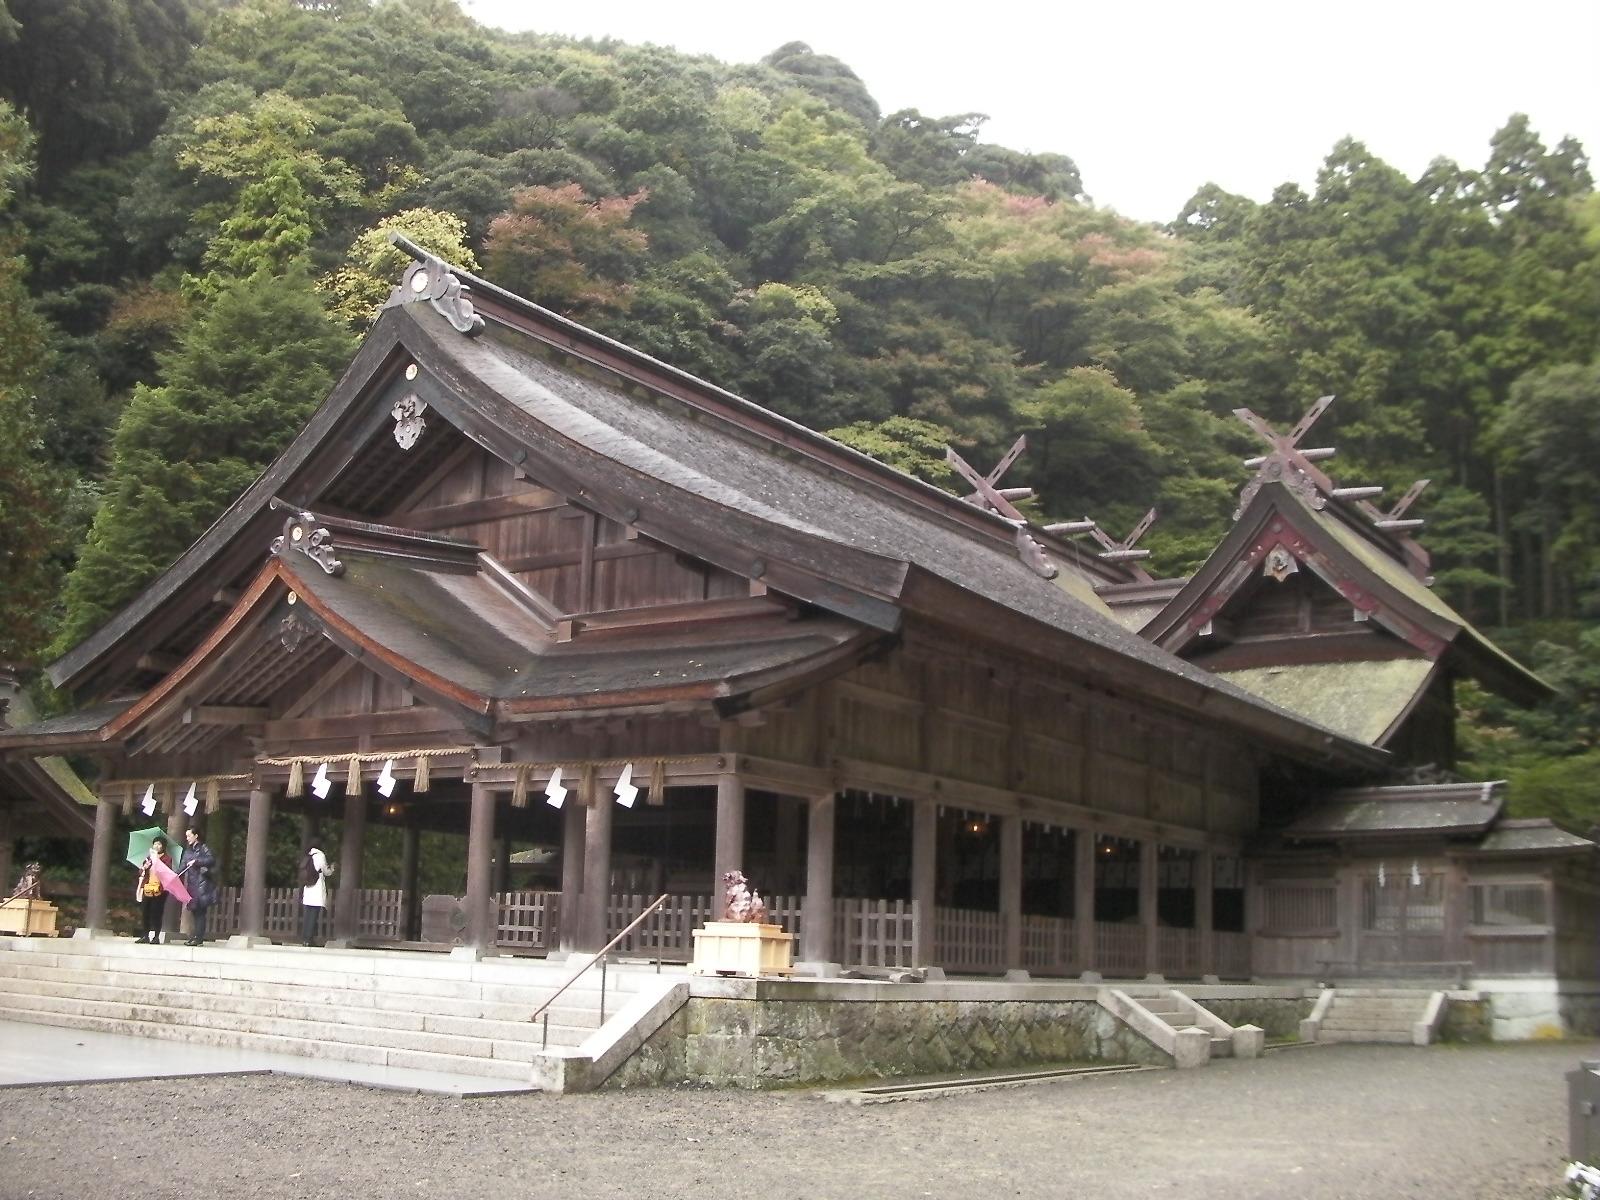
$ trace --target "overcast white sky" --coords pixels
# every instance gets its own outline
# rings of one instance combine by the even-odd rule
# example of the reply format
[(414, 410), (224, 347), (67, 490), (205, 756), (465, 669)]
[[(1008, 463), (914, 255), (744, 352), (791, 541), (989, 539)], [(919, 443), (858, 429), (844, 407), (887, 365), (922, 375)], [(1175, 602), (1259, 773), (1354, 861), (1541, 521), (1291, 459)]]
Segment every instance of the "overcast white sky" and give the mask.
[(1066, 153), (1077, 162), (1094, 200), (1137, 218), (1165, 221), (1207, 180), (1260, 200), (1286, 179), (1311, 185), (1318, 165), (1337, 139), (1350, 133), (1413, 178), (1437, 155), (1481, 166), (1490, 136), (1512, 112), (1527, 112), (1549, 146), (1570, 133), (1600, 153), (1600, 0), (1440, 0), (1341, 0), (1314, 4), (1301, 0), (1101, 0), (1097, 3), (880, 3), (875, 0), (807, 0), (799, 5), (739, 0), (607, 0), (579, 5), (507, 0), (462, 0), (467, 11), (485, 25), (663, 44), (736, 62), (754, 61), (787, 41), (801, 40), (850, 64), (886, 112), (914, 106), (932, 117), (977, 110), (991, 116), (984, 138), (1019, 149)]

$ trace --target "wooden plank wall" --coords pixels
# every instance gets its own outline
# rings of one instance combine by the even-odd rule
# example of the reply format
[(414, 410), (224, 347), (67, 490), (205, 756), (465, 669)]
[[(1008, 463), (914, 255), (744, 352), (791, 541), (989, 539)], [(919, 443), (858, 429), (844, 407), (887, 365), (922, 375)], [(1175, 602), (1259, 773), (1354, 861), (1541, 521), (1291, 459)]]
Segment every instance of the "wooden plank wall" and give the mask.
[(566, 497), (539, 484), (488, 451), (472, 446), (455, 459), (446, 472), (385, 519), (394, 524), (472, 539), (564, 614), (627, 609), (748, 595), (747, 580), (632, 533), (624, 526), (569, 503)]
[(1258, 802), (1255, 758), (1246, 747), (1179, 717), (1154, 713), (1017, 658), (1010, 658), (945, 631), (911, 624), (897, 650), (819, 686), (791, 711), (768, 716), (764, 725), (739, 730), (740, 752), (821, 766), (832, 758), (855, 759), (1005, 790), (1015, 790), (1115, 813), (1225, 835), (1240, 835), (1255, 826)]

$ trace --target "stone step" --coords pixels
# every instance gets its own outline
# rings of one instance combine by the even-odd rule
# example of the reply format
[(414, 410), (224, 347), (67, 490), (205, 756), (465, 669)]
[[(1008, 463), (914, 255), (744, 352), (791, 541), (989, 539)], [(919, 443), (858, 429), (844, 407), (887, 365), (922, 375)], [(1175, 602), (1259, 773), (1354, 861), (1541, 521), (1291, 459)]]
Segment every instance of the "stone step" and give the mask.
[[(19, 989), (54, 995), (88, 995), (106, 992), (148, 998), (168, 996), (180, 1003), (200, 1004), (202, 996), (227, 1000), (292, 1003), (314, 1003), (362, 1011), (415, 1012), (462, 1019), (524, 1021), (554, 989), (539, 989), (513, 1003), (421, 995), (414, 993), (329, 988), (313, 982), (298, 986), (184, 976), (176, 978), (152, 973), (73, 972), (46, 969), (0, 980), (0, 995)], [(598, 1026), (599, 990), (574, 987), (563, 993), (552, 1010), (552, 1021)], [(620, 1007), (633, 992), (608, 989), (607, 1011)]]
[[(191, 1010), (105, 1000), (56, 1000), (40, 1005), (34, 997), (11, 995), (0, 998), (11, 1011), (33, 1013), (32, 1021), (63, 1016), (163, 1027), (189, 1032), (263, 1035), (301, 1043), (303, 1055), (308, 1044), (366, 1047), (375, 1052), (406, 1051), (460, 1059), (530, 1062), (542, 1043), (542, 1031), (530, 1026), (516, 1031), (533, 1035), (527, 1039), (499, 1040), (488, 1037), (369, 1027), (336, 1020), (326, 1021), (295, 1017), (221, 1011), (205, 1013), (201, 1022)], [(589, 1031), (558, 1041), (556, 1028), (552, 1028), (550, 1044), (577, 1045)], [(337, 1054), (333, 1057), (354, 1057), (349, 1054)]]
[[(237, 994), (194, 994), (172, 989), (130, 988), (35, 981), (12, 981), (12, 986), (0, 989), (0, 1001), (13, 996), (20, 1005), (26, 997), (30, 1006), (41, 1007), (81, 1000), (200, 1013), (229, 1013), (269, 1017), (289, 1017), (311, 1021), (352, 1023), (370, 1028), (420, 1031), (513, 1040), (543, 1036), (529, 1031), (543, 1027), (528, 1020), (530, 1007), (521, 1006), (501, 1020), (474, 1013), (463, 1015), (422, 1011), (409, 1007), (352, 1006), (324, 999), (313, 989), (285, 997), (264, 998)], [(559, 1002), (549, 1010), (552, 1043), (559, 1037), (563, 1044), (575, 1044), (599, 1027), (599, 1009), (566, 1007)], [(608, 1014), (619, 1008), (608, 1003)]]
[[(247, 965), (209, 966), (197, 970), (195, 964), (148, 963), (131, 965), (124, 960), (112, 960), (116, 966), (52, 965), (19, 962), (0, 954), (0, 988), (6, 979), (32, 977), (84, 983), (111, 980), (120, 985), (137, 986), (140, 979), (182, 981), (193, 990), (213, 990), (241, 984), (300, 988), (313, 985), (353, 996), (385, 994), (516, 1004), (536, 1003), (566, 982), (568, 976), (501, 982), (387, 975), (377, 976), (338, 972), (296, 971)], [(609, 970), (605, 980), (607, 992), (633, 994), (649, 980), (649, 973), (626, 970)], [(599, 996), (602, 977), (593, 971), (566, 990), (569, 995)]]
[[(342, 992), (403, 994), (509, 1003), (528, 1003), (531, 998), (554, 991), (569, 979), (570, 973), (542, 973), (537, 976), (492, 981), (393, 974), (378, 975), (291, 967), (287, 965), (247, 963), (210, 964), (179, 961), (142, 963), (118, 958), (97, 966), (92, 958), (81, 962), (46, 963), (21, 961), (24, 956), (0, 956), (0, 980), (25, 976), (54, 978), (87, 983), (108, 977), (130, 985), (137, 976), (190, 981), (196, 990), (242, 982), (299, 987), (313, 984)], [(633, 993), (642, 985), (648, 973), (615, 968), (607, 972), (606, 991)], [(599, 994), (602, 979), (595, 969), (567, 990), (573, 994)]]
[(1347, 998), (1336, 995), (1332, 1007), (1359, 1009), (1365, 1011), (1409, 1011), (1427, 1006), (1428, 997), (1411, 997), (1403, 999), (1393, 998)]
[(36, 1012), (8, 1007), (0, 994), (0, 1019), (135, 1036), (179, 1040), (189, 1044), (288, 1054), (332, 1060), (516, 1080), (527, 1080), (530, 1069), (528, 1061), (463, 1056), (349, 1043), (319, 1043), (314, 1054), (306, 1055), (306, 1043), (298, 1038), (256, 1033), (52, 1012)]
[(1409, 1044), (1413, 1041), (1409, 1030), (1402, 1032), (1390, 1030), (1330, 1030), (1324, 1026), (1317, 1037), (1320, 1042), (1359, 1042)]
[(1404, 1019), (1382, 1020), (1378, 1019), (1350, 1019), (1341, 1021), (1325, 1020), (1321, 1027), (1325, 1030), (1410, 1032), (1416, 1020)]
[(1389, 999), (1425, 1002), (1433, 989), (1417, 988), (1352, 988), (1338, 987), (1335, 999)]

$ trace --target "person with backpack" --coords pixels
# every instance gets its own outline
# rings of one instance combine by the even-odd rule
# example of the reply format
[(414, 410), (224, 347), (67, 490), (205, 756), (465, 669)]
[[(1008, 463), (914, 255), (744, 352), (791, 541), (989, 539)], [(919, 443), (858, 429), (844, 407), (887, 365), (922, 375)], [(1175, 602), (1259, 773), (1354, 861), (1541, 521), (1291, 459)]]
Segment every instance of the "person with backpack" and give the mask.
[(327, 904), (327, 880), (334, 870), (319, 847), (311, 846), (303, 857), (300, 867), (300, 880), (302, 887), (302, 913), (301, 936), (302, 945), (313, 946), (318, 923)]

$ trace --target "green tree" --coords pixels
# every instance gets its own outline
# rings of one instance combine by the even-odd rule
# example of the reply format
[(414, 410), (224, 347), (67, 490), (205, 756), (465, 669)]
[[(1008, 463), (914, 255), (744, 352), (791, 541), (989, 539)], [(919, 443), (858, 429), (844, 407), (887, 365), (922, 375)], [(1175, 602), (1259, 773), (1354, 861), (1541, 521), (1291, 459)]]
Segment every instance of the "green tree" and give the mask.
[[(17, 253), (16, 234), (0, 226), (0, 579), (0, 662), (31, 663), (48, 635), (46, 622), (57, 581), (53, 553), (57, 551), (60, 477), (43, 461), (33, 389), (47, 362), (46, 329), (24, 288), (26, 265)], [(17, 187), (31, 171), (32, 134), (25, 122), (6, 102), (0, 100), (0, 215), (9, 207)]]
[(182, 69), (197, 33), (193, 6), (185, 0), (7, 0), (0, 4), (0, 94), (35, 125), (40, 135), (39, 157), (40, 181), (47, 193), (76, 165), (134, 148), (152, 135), (164, 114), (162, 91)]
[(331, 311), (359, 333), (371, 325), (411, 259), (389, 241), (389, 232), (398, 232), (426, 250), (459, 267), (476, 272), (480, 265), (466, 241), (466, 224), (453, 214), (421, 208), (405, 210), (387, 218), (359, 236), (346, 254), (344, 265), (318, 282), (320, 287), (332, 297)]
[(558, 188), (535, 186), (517, 193), (511, 211), (495, 219), (491, 226), (484, 256), (489, 278), (536, 302), (580, 319), (591, 314), (627, 309), (635, 291), (630, 281), (637, 274), (648, 240), (644, 233), (628, 225), (635, 208), (645, 197), (644, 193), (595, 200), (574, 183)]
[(960, 443), (957, 434), (947, 427), (913, 418), (896, 416), (880, 422), (863, 421), (826, 431), (828, 436), (903, 472), (953, 492), (962, 482), (945, 456), (946, 448)]
[(179, 348), (160, 356), (164, 383), (137, 388), (118, 424), (105, 500), (65, 589), (65, 619), (56, 647), (63, 652), (87, 635), (170, 564), (255, 478), (301, 427), (349, 361), (354, 341), (325, 312), (311, 282), (301, 273), (256, 277), (224, 284), (210, 307), (185, 330)]

